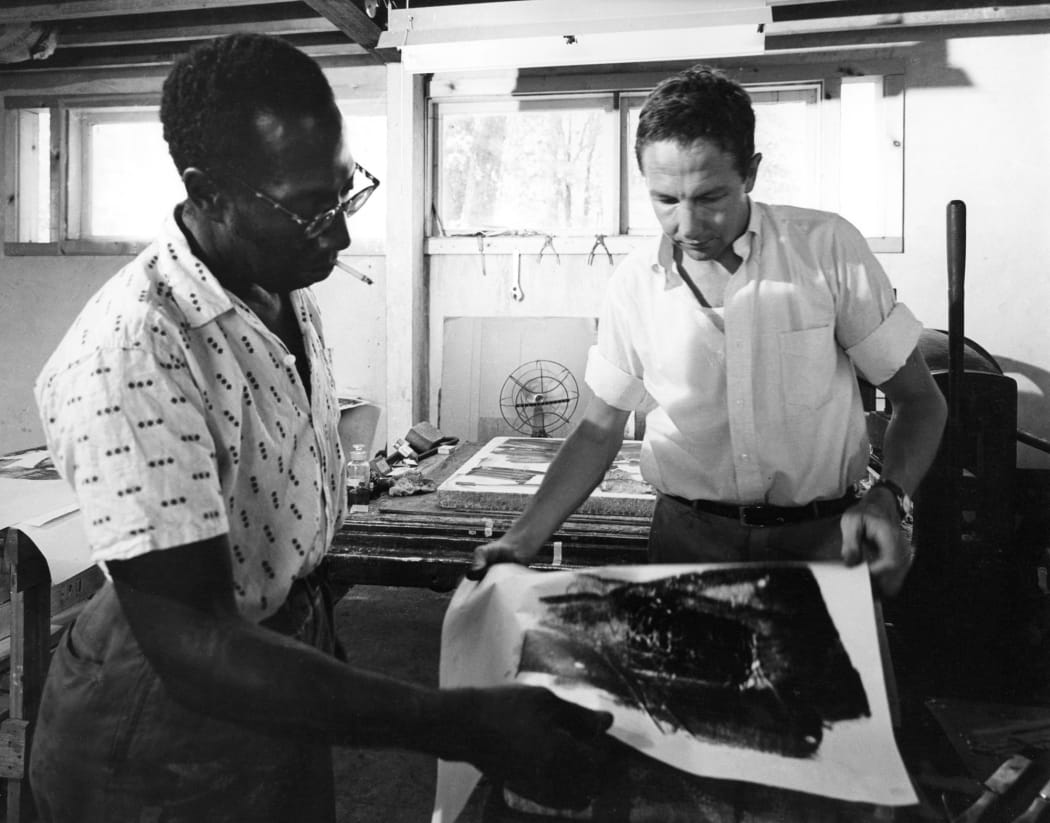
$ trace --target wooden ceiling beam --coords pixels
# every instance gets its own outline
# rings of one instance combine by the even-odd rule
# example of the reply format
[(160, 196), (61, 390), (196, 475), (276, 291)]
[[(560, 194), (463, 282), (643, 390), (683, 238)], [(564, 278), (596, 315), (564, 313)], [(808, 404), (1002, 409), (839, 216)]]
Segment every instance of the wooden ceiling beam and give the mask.
[(161, 42), (204, 39), (240, 32), (262, 33), (285, 36), (306, 33), (336, 31), (333, 24), (300, 3), (285, 3), (269, 7), (226, 10), (211, 10), (205, 13), (170, 13), (111, 18), (96, 18), (65, 23), (57, 25), (58, 41), (61, 46), (82, 47), (97, 47), (139, 42)]
[[(30, 0), (8, 0), (0, 6), (0, 23), (47, 22), (102, 17), (177, 12), (205, 12), (216, 7), (216, 3), (205, 0), (149, 0), (148, 4), (140, 0), (68, 0), (64, 2), (34, 2)], [(285, 3), (288, 0), (222, 0), (222, 8), (261, 6)]]
[[(22, 71), (50, 71), (55, 70), (167, 65), (195, 45), (212, 38), (207, 37), (199, 39), (165, 43), (134, 43), (115, 48), (59, 48), (47, 61), (27, 61), (22, 63), (0, 66), (0, 74)], [(308, 55), (315, 58), (334, 58), (345, 59), (350, 63), (375, 64), (380, 62), (374, 54), (357, 44), (348, 42), (340, 32), (289, 35), (287, 39)]]
[(352, 40), (370, 50), (376, 47), (381, 31), (380, 27), (352, 0), (302, 0), (305, 4), (327, 19)]

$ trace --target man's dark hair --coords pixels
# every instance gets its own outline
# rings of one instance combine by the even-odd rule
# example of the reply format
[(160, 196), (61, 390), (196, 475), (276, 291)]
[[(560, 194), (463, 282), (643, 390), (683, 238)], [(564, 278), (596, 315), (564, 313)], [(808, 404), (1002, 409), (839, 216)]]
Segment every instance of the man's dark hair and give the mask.
[(260, 147), (257, 143), (254, 121), (259, 113), (269, 113), (283, 117), (310, 115), (337, 119), (339, 115), (330, 84), (315, 61), (281, 38), (254, 34), (236, 34), (213, 40), (195, 47), (178, 59), (164, 83), (160, 115), (170, 154), (180, 175), (189, 166), (250, 177), (259, 171)]
[(641, 110), (635, 143), (635, 153), (640, 169), (643, 149), (653, 142), (670, 141), (686, 146), (699, 139), (711, 140), (723, 151), (734, 155), (736, 169), (746, 179), (750, 161), (754, 153), (754, 133), (755, 119), (750, 98), (743, 87), (717, 70), (702, 66), (696, 66), (678, 73), (660, 82), (645, 101)]

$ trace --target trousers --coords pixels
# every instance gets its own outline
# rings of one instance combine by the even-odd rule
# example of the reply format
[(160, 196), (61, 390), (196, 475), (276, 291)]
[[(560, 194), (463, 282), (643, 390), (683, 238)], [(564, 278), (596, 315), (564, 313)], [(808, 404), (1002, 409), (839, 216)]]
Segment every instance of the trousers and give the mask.
[[(111, 583), (105, 585), (64, 633), (49, 667), (30, 756), (29, 779), (42, 823), (290, 823), (294, 821), (334, 822), (334, 792), (330, 746), (273, 737), (191, 711), (172, 700), (135, 641)], [(298, 580), (283, 607), (262, 624), (333, 655), (339, 651), (334, 631), (333, 603), (322, 580)]]
[(768, 561), (809, 561), (838, 559), (841, 554), (842, 541), (839, 515), (799, 523), (767, 527), (746, 526), (734, 519), (695, 510), (679, 500), (659, 494), (654, 511), (648, 544), (649, 561), (655, 563), (697, 563)]

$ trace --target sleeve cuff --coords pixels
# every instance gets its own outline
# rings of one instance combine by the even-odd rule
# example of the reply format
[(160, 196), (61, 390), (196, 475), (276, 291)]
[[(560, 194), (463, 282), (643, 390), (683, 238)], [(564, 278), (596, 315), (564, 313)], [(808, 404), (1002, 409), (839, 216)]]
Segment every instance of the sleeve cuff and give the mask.
[(595, 345), (589, 351), (585, 377), (585, 382), (595, 395), (610, 406), (626, 411), (632, 411), (644, 405), (648, 395), (642, 380), (623, 371), (611, 363), (601, 354)]
[(847, 350), (847, 354), (865, 379), (873, 385), (878, 386), (889, 380), (901, 367), (917, 345), (923, 326), (903, 303), (897, 303), (880, 326), (854, 346)]

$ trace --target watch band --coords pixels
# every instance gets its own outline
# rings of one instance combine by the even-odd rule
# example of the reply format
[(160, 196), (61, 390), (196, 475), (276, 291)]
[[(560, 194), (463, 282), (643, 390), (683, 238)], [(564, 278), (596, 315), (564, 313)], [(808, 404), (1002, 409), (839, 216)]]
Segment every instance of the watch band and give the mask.
[(871, 487), (873, 489), (880, 486), (889, 490), (894, 497), (898, 510), (899, 515), (902, 520), (912, 514), (912, 503), (910, 498), (906, 492), (896, 483), (891, 480), (880, 478), (873, 483)]

